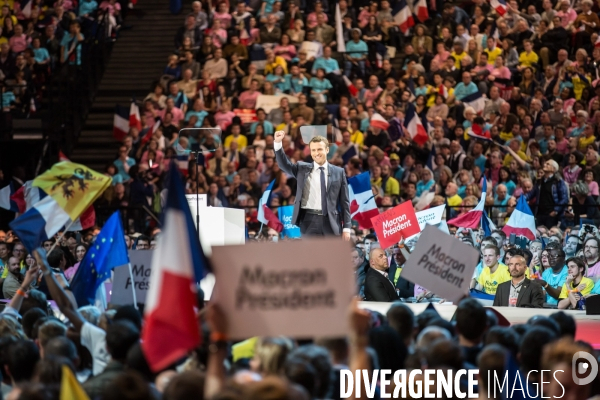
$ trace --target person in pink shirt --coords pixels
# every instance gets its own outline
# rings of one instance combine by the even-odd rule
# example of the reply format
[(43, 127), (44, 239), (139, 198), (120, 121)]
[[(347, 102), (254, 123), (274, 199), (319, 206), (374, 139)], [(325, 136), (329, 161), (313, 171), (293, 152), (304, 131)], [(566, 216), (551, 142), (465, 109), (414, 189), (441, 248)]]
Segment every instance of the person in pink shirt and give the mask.
[[(154, 139), (151, 139), (148, 145), (148, 149), (143, 153), (140, 162), (142, 164), (146, 164), (152, 169), (156, 168), (160, 168), (161, 164), (163, 163), (164, 157), (164, 153), (158, 149), (158, 141)], [(148, 162), (152, 159), (152, 165)]]
[(328, 19), (327, 15), (323, 12), (323, 7), (321, 2), (316, 0), (315, 5), (315, 11), (311, 13), (307, 16), (306, 23), (308, 28), (311, 29), (315, 29), (318, 24), (317, 19), (317, 15), (322, 14), (324, 15), (325, 23), (327, 23)]
[[(493, 82), (498, 78), (507, 79), (511, 79), (511, 73), (509, 69), (504, 64), (504, 60), (502, 56), (497, 56), (495, 60), (494, 67), (487, 79)], [(500, 84), (496, 84), (497, 86), (501, 86)]]
[(14, 28), (14, 34), (9, 40), (9, 44), (11, 49), (13, 53), (18, 54), (22, 52), (27, 48), (31, 41), (29, 37), (23, 33), (23, 25), (17, 24)]
[(584, 175), (584, 180), (587, 185), (588, 185), (589, 193), (591, 196), (597, 199), (600, 194), (600, 192), (598, 184), (595, 180), (595, 175), (593, 170), (589, 169), (586, 169)]
[(560, 18), (562, 27), (570, 31), (570, 26), (577, 18), (577, 12), (572, 8), (571, 8), (569, 0), (561, 0), (560, 10), (555, 15)]
[(446, 60), (450, 55), (450, 52), (446, 50), (445, 46), (443, 42), (439, 42), (436, 46), (436, 54), (433, 58), (434, 61), (437, 61), (438, 65), (443, 65)]
[(232, 121), (235, 116), (235, 113), (231, 111), (231, 106), (229, 102), (230, 101), (226, 101), (221, 104), (220, 110), (216, 113), (214, 117), (215, 119), (215, 123), (220, 127), (222, 131), (225, 131), (229, 125), (231, 125)]
[(215, 20), (219, 20), (221, 25), (224, 29), (230, 29), (232, 17), (227, 7), (227, 3), (225, 2), (220, 2), (218, 5), (217, 11), (213, 14), (213, 19)]
[(366, 107), (371, 107), (379, 96), (383, 90), (379, 85), (378, 78), (374, 75), (369, 76), (369, 88), (365, 91), (364, 98), (365, 103)]
[(296, 57), (296, 47), (290, 43), (290, 38), (287, 34), (283, 34), (280, 43), (276, 45), (274, 49), (273, 49), (275, 56), (279, 56), (286, 60), (287, 62), (291, 62), (294, 57)]
[(363, 9), (358, 16), (358, 24), (361, 29), (364, 29), (369, 23), (369, 21), (371, 16), (376, 16), (377, 14), (377, 2), (371, 2), (370, 6), (368, 7), (364, 7)]
[(170, 112), (172, 115), (172, 124), (176, 126), (178, 126), (180, 122), (180, 121), (184, 119), (184, 114), (182, 110), (176, 107), (175, 106), (174, 100), (173, 98), (169, 98), (166, 102), (166, 108), (160, 112), (161, 119), (163, 119), (166, 112)]
[(118, 18), (120, 18), (121, 5), (115, 0), (105, 0), (100, 4), (99, 8), (102, 10), (108, 11), (109, 30), (108, 35), (113, 36), (116, 30), (118, 25), (119, 25)]
[(254, 109), (255, 107), (258, 96), (261, 94), (258, 90), (259, 84), (258, 80), (252, 80), (250, 85), (250, 89), (245, 91), (240, 94), (239, 99), (240, 107), (244, 109)]
[(217, 19), (214, 19), (212, 27), (205, 32), (206, 35), (211, 37), (213, 45), (217, 48), (221, 48), (227, 41), (227, 31), (221, 28), (221, 21)]

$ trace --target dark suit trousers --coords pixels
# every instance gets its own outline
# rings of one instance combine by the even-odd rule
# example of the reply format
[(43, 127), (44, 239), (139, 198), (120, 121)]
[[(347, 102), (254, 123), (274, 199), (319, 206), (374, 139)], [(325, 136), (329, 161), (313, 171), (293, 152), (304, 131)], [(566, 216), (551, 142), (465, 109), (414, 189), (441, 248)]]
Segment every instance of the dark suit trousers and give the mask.
[(329, 222), (328, 216), (322, 216), (314, 214), (309, 214), (300, 209), (301, 220), (300, 227), (302, 236), (319, 236), (334, 235)]

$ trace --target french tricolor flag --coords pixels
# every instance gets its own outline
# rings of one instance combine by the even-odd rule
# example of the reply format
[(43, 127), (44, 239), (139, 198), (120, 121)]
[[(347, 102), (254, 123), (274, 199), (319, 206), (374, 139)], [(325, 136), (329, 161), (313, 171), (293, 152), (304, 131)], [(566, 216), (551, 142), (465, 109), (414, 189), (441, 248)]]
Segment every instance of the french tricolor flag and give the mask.
[(438, 89), (438, 93), (444, 97), (444, 99), (447, 99), (449, 95), (448, 88), (444, 85), (440, 85)]
[(462, 99), (463, 104), (464, 103), (465, 107), (469, 106), (473, 108), (477, 114), (481, 114), (483, 111), (485, 107), (485, 100), (482, 95), (481, 92), (477, 91), (477, 92), (467, 96)]
[(507, 6), (505, 0), (490, 0), (490, 4), (495, 10), (498, 14), (500, 16), (502, 16), (506, 14), (507, 10)]
[(446, 222), (449, 225), (453, 225), (458, 227), (475, 229), (479, 227), (482, 217), (484, 210), (487, 188), (487, 181), (484, 175), (483, 179), (482, 192), (481, 198), (479, 202), (476, 207), (468, 212)]
[(0, 208), (12, 211), (18, 213), (24, 212), (25, 204), (23, 196), (23, 187), (15, 190), (15, 183), (11, 182), (8, 186), (6, 186), (0, 190)]
[(129, 126), (130, 128), (134, 127), (141, 131), (142, 128), (141, 119), (138, 105), (133, 101), (132, 101), (130, 106), (129, 117)]
[(158, 117), (156, 117), (155, 120), (155, 124), (152, 126), (145, 129), (140, 132), (140, 136), (142, 137), (141, 142), (142, 146), (149, 142), (153, 135), (158, 129), (163, 121)]
[(360, 229), (371, 229), (373, 226), (370, 219), (380, 214), (375, 201), (371, 187), (370, 176), (367, 171), (356, 176), (349, 178), (348, 181), (351, 217), (358, 222)]
[(203, 279), (208, 269), (185, 194), (182, 180), (175, 167), (169, 169), (169, 186), (164, 214), (163, 235), (152, 259), (152, 274), (145, 309), (145, 325), (142, 335), (142, 349), (152, 370), (156, 372), (165, 368), (185, 356), (201, 342), (194, 308), (197, 304), (196, 295), (196, 283)]
[(117, 141), (121, 141), (128, 135), (130, 127), (129, 120), (130, 111), (125, 107), (116, 104), (115, 111), (113, 122), (113, 136)]
[(346, 85), (351, 96), (355, 97), (358, 93), (358, 90), (349, 78), (344, 75), (342, 75), (343, 80)]
[(42, 242), (51, 238), (61, 229), (71, 221), (69, 216), (51, 196), (47, 196), (41, 200), (19, 217), (9, 224), (11, 228), (16, 234), (30, 253), (42, 243)]
[(429, 19), (429, 16), (427, 2), (426, 0), (418, 0), (415, 7), (415, 13), (420, 22), (424, 23), (425, 21)]
[(403, 33), (406, 33), (411, 27), (415, 25), (414, 19), (412, 13), (405, 0), (400, 0), (396, 5), (393, 10), (394, 20), (395, 22)]
[(268, 221), (266, 217), (265, 216), (264, 210), (264, 206), (268, 207), (269, 201), (270, 196), (275, 182), (275, 180), (272, 180), (260, 199), (259, 199), (257, 219), (263, 224), (268, 225)]
[(525, 196), (520, 196), (515, 209), (511, 215), (508, 221), (502, 230), (508, 236), (513, 233), (517, 236), (525, 236), (530, 240), (534, 240), (536, 236), (536, 226), (535, 219), (531, 210), (526, 201)]
[(390, 125), (388, 121), (380, 114), (378, 113), (374, 113), (371, 118), (370, 121), (370, 125), (376, 128), (383, 129), (381, 130), (386, 130), (388, 129)]
[(413, 141), (418, 144), (423, 144), (428, 141), (429, 137), (425, 128), (422, 124), (421, 120), (416, 112), (414, 105), (410, 102), (407, 107), (403, 126), (410, 136)]

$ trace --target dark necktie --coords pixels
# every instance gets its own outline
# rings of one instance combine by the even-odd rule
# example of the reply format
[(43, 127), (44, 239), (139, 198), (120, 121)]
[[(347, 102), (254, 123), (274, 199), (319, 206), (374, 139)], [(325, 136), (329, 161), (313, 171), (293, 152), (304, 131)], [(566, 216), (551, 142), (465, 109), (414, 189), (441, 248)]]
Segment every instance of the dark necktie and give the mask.
[(320, 171), (321, 171), (320, 175), (321, 191), (321, 199), (322, 211), (323, 215), (328, 215), (327, 206), (327, 200), (326, 183), (324, 169), (324, 167), (319, 167)]
[(220, 176), (222, 172), (221, 165), (221, 159), (215, 159), (216, 163), (215, 174), (216, 176)]

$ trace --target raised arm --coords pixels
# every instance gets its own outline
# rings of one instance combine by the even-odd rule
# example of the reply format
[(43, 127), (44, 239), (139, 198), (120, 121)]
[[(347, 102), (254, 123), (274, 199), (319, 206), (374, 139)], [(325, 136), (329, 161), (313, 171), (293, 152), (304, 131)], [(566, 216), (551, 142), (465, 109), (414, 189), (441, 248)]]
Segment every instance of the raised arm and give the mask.
[(73, 325), (76, 332), (80, 332), (85, 320), (79, 313), (67, 294), (56, 279), (49, 266), (46, 255), (46, 251), (42, 248), (39, 248), (34, 250), (33, 254), (38, 264), (43, 272), (43, 275), (51, 295), (61, 311), (69, 320)]
[(291, 162), (285, 153), (282, 149), (282, 141), (285, 136), (285, 131), (276, 131), (274, 134), (274, 147), (276, 158), (278, 164), (280, 169), (284, 171), (286, 174), (294, 176), (296, 179), (298, 171), (298, 165)]

